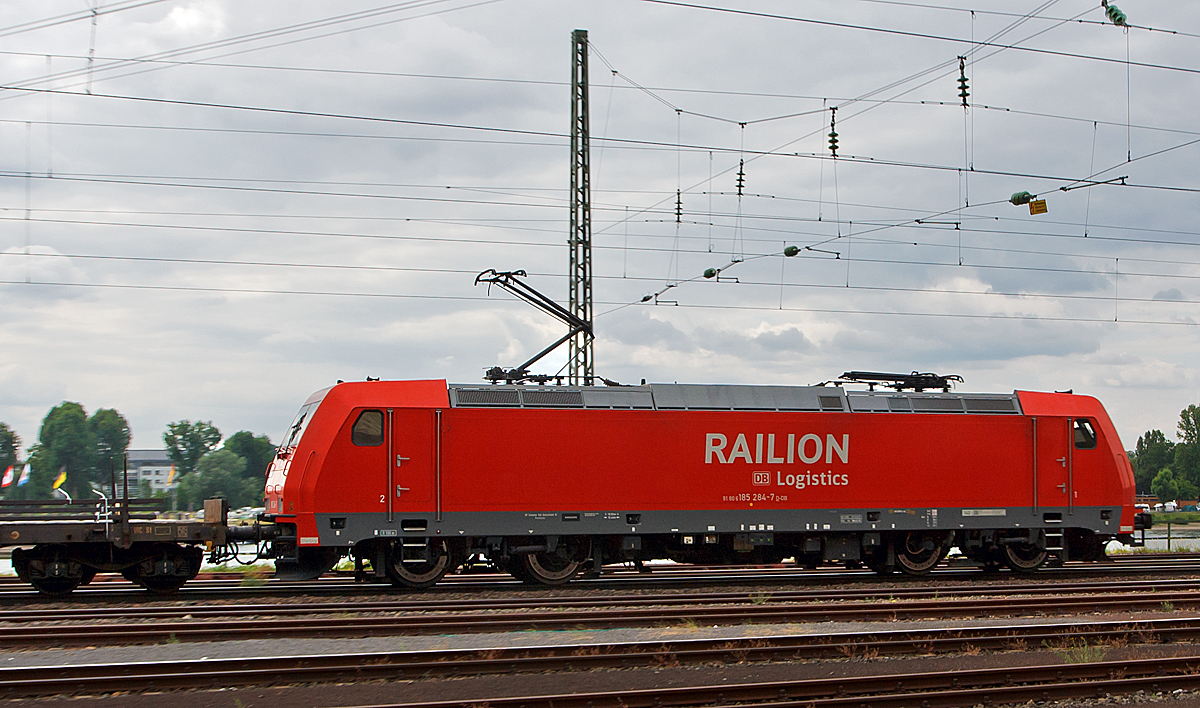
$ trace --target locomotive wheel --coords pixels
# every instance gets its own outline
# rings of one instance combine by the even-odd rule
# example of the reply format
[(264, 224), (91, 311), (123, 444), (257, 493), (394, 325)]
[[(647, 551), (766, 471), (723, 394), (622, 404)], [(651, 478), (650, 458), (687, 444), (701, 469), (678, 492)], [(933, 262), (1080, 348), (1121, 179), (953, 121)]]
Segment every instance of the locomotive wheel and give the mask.
[(398, 544), (391, 546), (386, 571), (393, 585), (419, 589), (427, 588), (437, 583), (450, 569), (451, 553), (445, 540), (434, 541), (431, 539), (426, 542), (425, 548), (427, 552), (425, 558), (417, 559), (411, 558), (404, 560), (404, 546)]
[(1036, 545), (1028, 543), (1006, 544), (1003, 548), (1005, 564), (1014, 571), (1026, 573), (1033, 572), (1045, 562), (1049, 553), (1044, 549), (1040, 549)]
[(525, 555), (523, 559), (524, 573), (524, 578), (537, 584), (546, 585), (559, 585), (567, 583), (578, 573), (582, 563), (579, 561), (569, 560), (552, 553), (540, 552)]
[(899, 543), (895, 549), (896, 568), (909, 575), (924, 575), (937, 565), (949, 550), (948, 537), (944, 534), (915, 531), (906, 533), (898, 539)]
[[(567, 583), (578, 574), (590, 556), (590, 546), (587, 540), (579, 537), (562, 537), (555, 552), (541, 552), (526, 554), (518, 560), (523, 578), (527, 583), (539, 585), (559, 585)], [(638, 563), (639, 572), (645, 572)]]

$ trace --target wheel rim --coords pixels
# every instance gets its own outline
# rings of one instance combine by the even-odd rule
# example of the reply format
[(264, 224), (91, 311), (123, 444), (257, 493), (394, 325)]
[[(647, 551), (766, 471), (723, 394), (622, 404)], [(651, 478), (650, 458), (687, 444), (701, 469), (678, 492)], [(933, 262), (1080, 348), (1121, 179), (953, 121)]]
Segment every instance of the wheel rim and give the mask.
[(399, 547), (393, 547), (393, 557), (388, 567), (393, 580), (399, 584), (415, 588), (429, 587), (439, 581), (449, 571), (450, 555), (444, 541), (429, 547), (429, 551), (438, 555), (433, 561), (426, 561), (419, 563), (404, 563), (402, 559), (394, 555)]
[(1048, 555), (1047, 551), (1028, 544), (1012, 544), (1004, 546), (1004, 552), (1006, 563), (1011, 569), (1022, 572), (1031, 572), (1044, 563)]
[[(133, 582), (156, 594), (169, 594), (176, 591), (197, 573), (199, 563), (184, 548), (171, 544), (156, 545), (151, 556), (145, 558), (132, 568), (134, 577)], [(159, 561), (168, 561), (176, 571), (171, 574), (160, 574), (155, 571)], [(122, 575), (128, 577), (123, 570)]]
[(81, 578), (66, 578), (39, 578), (30, 582), (40, 593), (52, 596), (59, 596), (68, 594), (74, 590), (80, 583)]
[(581, 563), (563, 558), (553, 554), (541, 552), (525, 555), (525, 566), (529, 576), (534, 580), (542, 584), (551, 585), (566, 583), (578, 573)]
[(939, 539), (923, 533), (911, 532), (905, 535), (901, 547), (896, 550), (896, 565), (903, 572), (914, 575), (924, 574), (930, 571), (942, 558), (946, 549)]
[[(59, 596), (68, 594), (81, 584), (85, 570), (82, 564), (71, 560), (65, 546), (55, 544), (35, 548), (27, 557), (30, 564), (40, 563), (44, 573), (45, 564), (51, 563), (65, 565), (66, 574), (50, 576), (44, 574), (39, 577), (30, 577), (29, 582), (41, 593), (53, 596)], [(77, 565), (78, 575), (73, 575)]]

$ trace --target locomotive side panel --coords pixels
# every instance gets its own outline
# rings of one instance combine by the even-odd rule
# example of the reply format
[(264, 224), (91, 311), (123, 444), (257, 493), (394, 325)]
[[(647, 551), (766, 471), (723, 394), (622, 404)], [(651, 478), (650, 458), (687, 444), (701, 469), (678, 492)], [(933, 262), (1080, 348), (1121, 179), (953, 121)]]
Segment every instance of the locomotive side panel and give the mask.
[[(442, 486), (445, 512), (510, 511), (789, 509), (979, 506), (1028, 507), (1033, 503), (1032, 444), (1028, 420), (1018, 416), (672, 411), (455, 410), (446, 413), (443, 429)], [(529, 441), (499, 446), (497, 441)]]

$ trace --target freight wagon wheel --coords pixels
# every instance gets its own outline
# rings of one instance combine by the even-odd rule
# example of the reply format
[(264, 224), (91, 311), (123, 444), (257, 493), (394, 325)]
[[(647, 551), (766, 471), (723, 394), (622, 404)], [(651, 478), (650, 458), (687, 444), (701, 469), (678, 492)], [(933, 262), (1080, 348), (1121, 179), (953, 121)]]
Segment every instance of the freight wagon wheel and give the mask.
[(949, 549), (946, 534), (914, 531), (905, 534), (901, 537), (895, 549), (896, 567), (904, 573), (912, 575), (922, 575), (928, 573), (945, 556)]
[(27, 565), (28, 581), (42, 594), (53, 596), (67, 595), (80, 585), (86, 572), (82, 563), (71, 559), (65, 546), (56, 544), (37, 547), (23, 556), (22, 562)]
[(69, 577), (55, 578), (44, 577), (42, 578), (32, 579), (31, 583), (40, 593), (51, 596), (63, 596), (72, 592), (80, 583), (81, 578), (73, 578)]
[(1048, 554), (1044, 548), (1039, 548), (1036, 544), (1025, 542), (1012, 544), (1007, 544), (1003, 547), (1005, 563), (1013, 571), (1029, 573), (1035, 570), (1046, 561)]
[[(164, 595), (174, 593), (184, 584), (198, 573), (202, 555), (198, 548), (186, 549), (176, 544), (160, 543), (155, 546), (152, 556), (144, 559), (132, 568), (136, 583), (153, 593)], [(128, 578), (126, 574), (127, 569), (121, 574)]]
[(401, 542), (392, 546), (389, 551), (386, 570), (393, 585), (410, 587), (416, 589), (427, 588), (437, 583), (450, 569), (451, 554), (445, 539), (419, 544)]

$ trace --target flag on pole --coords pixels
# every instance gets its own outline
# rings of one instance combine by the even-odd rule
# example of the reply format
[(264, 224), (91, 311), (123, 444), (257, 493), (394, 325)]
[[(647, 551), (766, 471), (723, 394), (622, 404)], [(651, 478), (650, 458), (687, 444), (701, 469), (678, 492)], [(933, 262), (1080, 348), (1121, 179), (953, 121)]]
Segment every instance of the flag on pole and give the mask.
[(17, 487), (23, 486), (29, 482), (31, 474), (31, 467), (29, 463), (26, 463), (23, 468), (21, 475), (17, 482)]
[(14, 467), (10, 465), (5, 472), (2, 481), (0, 481), (0, 487), (7, 487), (11, 485), (15, 478)]
[(176, 473), (176, 465), (172, 462), (169, 473), (167, 481), (167, 485), (171, 484)]
[(65, 483), (67, 476), (66, 469), (64, 465), (60, 470), (60, 475), (57, 477), (52, 486), (52, 489), (58, 489)]

